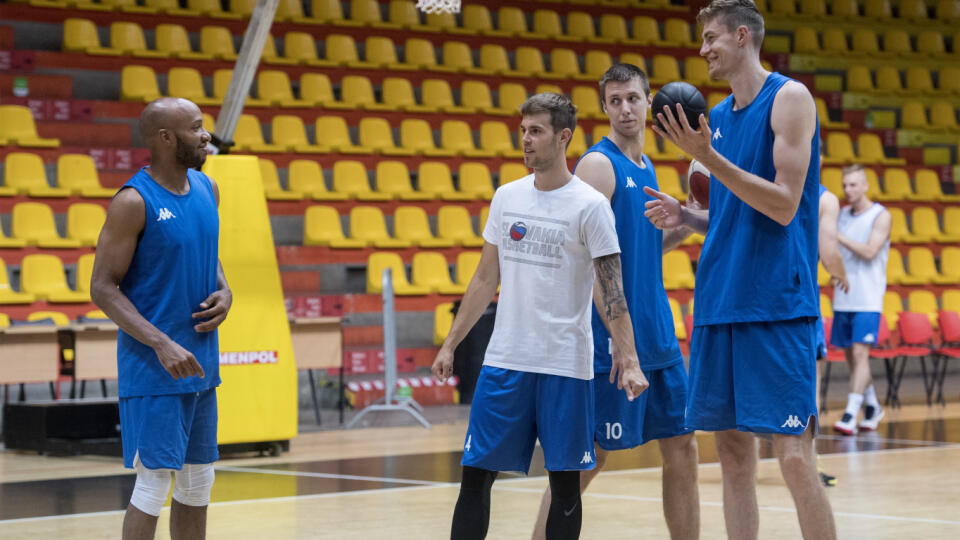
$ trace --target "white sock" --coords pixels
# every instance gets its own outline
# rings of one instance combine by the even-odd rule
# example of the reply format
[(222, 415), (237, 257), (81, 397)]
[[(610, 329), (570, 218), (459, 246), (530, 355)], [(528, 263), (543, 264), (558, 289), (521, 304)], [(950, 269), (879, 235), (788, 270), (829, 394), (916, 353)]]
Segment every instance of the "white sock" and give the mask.
[(874, 386), (871, 384), (866, 390), (864, 394), (864, 398), (866, 405), (879, 409), (880, 405), (875, 392)]
[(848, 400), (845, 412), (851, 414), (855, 420), (856, 419), (864, 399), (864, 395), (860, 394), (852, 393), (848, 393)]

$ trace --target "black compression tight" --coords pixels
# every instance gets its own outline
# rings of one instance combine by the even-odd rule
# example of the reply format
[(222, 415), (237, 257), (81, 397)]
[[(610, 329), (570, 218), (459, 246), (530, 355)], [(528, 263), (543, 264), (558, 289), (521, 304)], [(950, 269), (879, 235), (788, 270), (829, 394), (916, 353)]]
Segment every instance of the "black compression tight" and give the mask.
[(582, 520), (582, 508), (580, 494), (580, 484), (579, 471), (549, 471), (549, 477), (551, 496), (551, 501), (546, 524), (546, 540), (574, 540), (579, 538)]
[(460, 494), (455, 508), (451, 533), (451, 540), (481, 540), (485, 538), (488, 530), (490, 511), (490, 493), (492, 485), (497, 476), (497, 472), (467, 466), (463, 466)]

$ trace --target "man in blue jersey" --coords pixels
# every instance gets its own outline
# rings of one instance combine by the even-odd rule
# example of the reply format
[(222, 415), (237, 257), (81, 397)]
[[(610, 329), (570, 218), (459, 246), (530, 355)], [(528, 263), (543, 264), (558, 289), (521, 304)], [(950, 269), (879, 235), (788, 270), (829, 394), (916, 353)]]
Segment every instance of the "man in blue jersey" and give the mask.
[(701, 114), (698, 126), (691, 126), (680, 107), (655, 112), (665, 127), (657, 131), (706, 166), (712, 172), (708, 213), (682, 208), (676, 200), (649, 189), (658, 200), (649, 202), (646, 214), (657, 227), (689, 226), (707, 235), (698, 263), (686, 422), (688, 428), (717, 432), (715, 438), (722, 471), (726, 530), (730, 538), (751, 539), (759, 536), (759, 517), (755, 481), (757, 458), (755, 432), (771, 436), (784, 480), (794, 499), (804, 538), (830, 539), (836, 536), (832, 511), (816, 469), (813, 440), (817, 427), (816, 384), (817, 248), (819, 129), (814, 99), (802, 84), (764, 69), (759, 59), (765, 21), (751, 0), (714, 0), (697, 14), (704, 42), (699, 53), (707, 59), (710, 77), (729, 81), (733, 93), (710, 111), (710, 125)]
[(483, 539), (488, 531), (491, 487), (499, 471), (528, 472), (536, 440), (541, 441), (552, 497), (544, 532), (550, 540), (578, 539), (581, 525), (580, 471), (594, 469), (593, 343), (589, 316), (594, 289), (600, 289), (598, 305), (604, 312), (617, 346), (609, 376), (633, 401), (648, 385), (637, 359), (630, 315), (622, 289), (620, 253), (612, 211), (603, 196), (570, 172), (564, 156), (576, 123), (576, 109), (568, 98), (551, 92), (533, 95), (520, 107), (524, 164), (535, 172), (523, 178), (503, 185), (495, 192), (483, 235), (485, 241), (480, 260), (449, 333), (431, 369), (441, 381), (452, 375), (453, 352), (501, 286), (495, 325), (476, 387), (464, 446), (462, 480), (451, 529), (452, 540)]
[(140, 133), (151, 152), (151, 165), (138, 171), (112, 199), (100, 237), (91, 282), (92, 299), (120, 328), (118, 339), (118, 370), (122, 445), (125, 466), (136, 470), (137, 478), (123, 524), (123, 539), (154, 539), (158, 515), (170, 489), (172, 472), (175, 479), (170, 521), (171, 538), (205, 538), (207, 507), (214, 478), (213, 463), (218, 459), (216, 389), (220, 381), (217, 327), (224, 321), (233, 300), (218, 259), (218, 188), (211, 178), (193, 169), (203, 164), (210, 135), (203, 129), (201, 110), (189, 100), (165, 97), (147, 105), (140, 117)]
[[(606, 197), (613, 209), (621, 252), (624, 292), (630, 312), (638, 357), (650, 387), (632, 402), (602, 375), (594, 383), (596, 467), (579, 475), (582, 492), (604, 465), (609, 451), (633, 448), (657, 439), (663, 460), (663, 494), (664, 514), (673, 539), (697, 538), (699, 533), (699, 509), (697, 479), (697, 449), (694, 434), (683, 426), (687, 376), (674, 328), (672, 315), (663, 283), (661, 256), (681, 242), (690, 231), (684, 228), (663, 233), (642, 217), (648, 196), (642, 192), (643, 186), (658, 189), (653, 163), (643, 154), (645, 122), (650, 102), (649, 80), (643, 70), (631, 64), (617, 64), (608, 69), (599, 82), (603, 108), (610, 120), (610, 134), (588, 150), (576, 165), (575, 174)], [(613, 342), (607, 329), (605, 314), (594, 307), (592, 314), (594, 372), (604, 375), (610, 371)], [(544, 494), (533, 538), (545, 538), (545, 524), (551, 500), (548, 489)]]

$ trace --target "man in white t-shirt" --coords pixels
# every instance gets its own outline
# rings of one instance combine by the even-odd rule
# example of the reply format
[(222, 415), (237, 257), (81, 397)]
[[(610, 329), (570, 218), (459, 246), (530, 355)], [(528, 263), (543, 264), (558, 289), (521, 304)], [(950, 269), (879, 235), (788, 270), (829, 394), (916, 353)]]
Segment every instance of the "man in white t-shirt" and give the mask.
[(542, 445), (553, 498), (545, 530), (549, 539), (578, 538), (582, 519), (578, 471), (594, 468), (593, 344), (590, 317), (595, 285), (598, 308), (607, 323), (617, 350), (610, 375), (632, 400), (648, 386), (635, 351), (632, 324), (623, 293), (618, 241), (610, 206), (603, 195), (570, 173), (564, 155), (576, 124), (576, 109), (567, 97), (552, 93), (532, 95), (520, 108), (524, 163), (535, 173), (500, 187), (494, 196), (485, 230), (481, 259), (447, 337), (432, 367), (434, 374), (443, 381), (452, 374), (453, 352), (481, 315), (500, 284), (501, 288), (494, 329), (475, 390), (464, 448), (461, 488), (453, 519), (451, 539), (484, 539), (489, 524), (490, 490), (498, 471), (527, 472), (537, 438)]
[(876, 344), (886, 287), (886, 272), (892, 216), (883, 206), (870, 200), (866, 195), (868, 184), (866, 173), (862, 165), (854, 165), (843, 169), (843, 188), (845, 197), (850, 204), (840, 211), (837, 228), (841, 254), (849, 285), (848, 291), (839, 286), (835, 288), (833, 303), (834, 317), (831, 335), (831, 344), (845, 350), (851, 373), (847, 406), (841, 419), (834, 424), (835, 431), (847, 435), (853, 435), (858, 431), (858, 417), (861, 406), (865, 405), (863, 418), (859, 424), (859, 430), (876, 430), (884, 414), (875, 393), (869, 366), (869, 352), (872, 345)]

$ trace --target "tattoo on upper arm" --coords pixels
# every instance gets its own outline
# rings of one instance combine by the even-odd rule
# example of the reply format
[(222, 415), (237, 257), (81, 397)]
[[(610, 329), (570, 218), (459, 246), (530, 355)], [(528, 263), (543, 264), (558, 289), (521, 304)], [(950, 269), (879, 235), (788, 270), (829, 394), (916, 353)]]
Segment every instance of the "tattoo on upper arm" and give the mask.
[(622, 272), (619, 254), (616, 253), (600, 257), (595, 260), (595, 267), (602, 300), (601, 304), (608, 321), (613, 321), (628, 312), (622, 285)]

